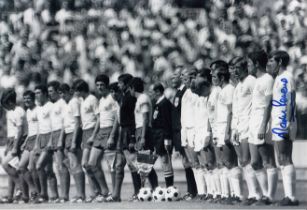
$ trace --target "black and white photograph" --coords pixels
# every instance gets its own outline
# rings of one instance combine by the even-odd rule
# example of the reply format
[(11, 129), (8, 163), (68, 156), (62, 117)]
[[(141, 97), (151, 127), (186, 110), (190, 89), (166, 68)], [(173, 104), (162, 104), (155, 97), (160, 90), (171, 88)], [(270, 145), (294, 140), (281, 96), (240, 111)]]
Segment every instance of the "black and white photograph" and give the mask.
[(84, 209), (303, 209), (307, 208), (307, 0), (0, 0), (0, 209)]

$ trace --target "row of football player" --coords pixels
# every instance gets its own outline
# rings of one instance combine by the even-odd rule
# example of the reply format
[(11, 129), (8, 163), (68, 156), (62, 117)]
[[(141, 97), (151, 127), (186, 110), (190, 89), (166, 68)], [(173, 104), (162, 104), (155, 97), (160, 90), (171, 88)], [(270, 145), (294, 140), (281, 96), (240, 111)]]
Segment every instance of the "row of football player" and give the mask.
[[(174, 186), (173, 169), (171, 163), (171, 112), (166, 112), (167, 116), (159, 113), (162, 104), (171, 110), (172, 104), (163, 96), (164, 88), (160, 83), (155, 86), (155, 96), (157, 100), (154, 114), (150, 97), (144, 93), (144, 84), (141, 78), (134, 78), (128, 74), (124, 74), (119, 77), (119, 83), (109, 84), (109, 77), (105, 75), (98, 75), (95, 82), (98, 97), (90, 93), (88, 84), (84, 80), (78, 79), (73, 83), (72, 88), (67, 84), (61, 84), (56, 81), (49, 82), (47, 86), (41, 85), (36, 86), (34, 91), (26, 91), (23, 95), (24, 103), (26, 110), (16, 104), (16, 94), (14, 90), (7, 90), (2, 94), (1, 101), (2, 106), (7, 110), (7, 144), (2, 165), (9, 176), (8, 196), (2, 199), (3, 204), (13, 202), (14, 185), (18, 189), (16, 199), (25, 202), (31, 201), (37, 203), (46, 202), (49, 198), (49, 202), (66, 202), (69, 198), (70, 174), (74, 179), (78, 195), (71, 199), (72, 202), (94, 201), (101, 202), (105, 201), (109, 202), (120, 201), (121, 186), (124, 176), (124, 167), (127, 162), (131, 172), (135, 192), (130, 200), (137, 200), (137, 195), (141, 186), (141, 180), (136, 162), (136, 150), (154, 150), (161, 158), (165, 176), (166, 186)], [(111, 194), (105, 180), (100, 161), (105, 158), (110, 163), (113, 189)], [(158, 178), (154, 169), (148, 175), (153, 190), (158, 186)], [(59, 173), (60, 193), (58, 193), (56, 177), (52, 167), (54, 159)], [(85, 199), (85, 173), (89, 179), (90, 196)], [(48, 195), (47, 185), (50, 189), (50, 194)], [(30, 193), (26, 190), (28, 185)]]
[[(67, 173), (71, 173), (75, 180), (78, 194), (75, 201), (80, 202), (85, 199), (83, 166), (88, 177), (92, 194), (88, 200), (107, 201), (120, 201), (120, 190), (123, 177), (123, 166), (127, 163), (131, 171), (136, 195), (140, 188), (140, 180), (135, 162), (135, 150), (144, 149), (155, 150), (161, 158), (167, 187), (173, 185), (173, 172), (170, 156), (173, 146), (181, 153), (187, 178), (188, 194), (183, 198), (192, 199), (198, 193), (198, 198), (218, 201), (229, 204), (242, 201), (242, 167), (250, 194), (244, 203), (270, 204), (273, 200), (277, 182), (277, 173), (272, 143), (267, 142), (273, 138), (285, 185), (285, 197), (280, 204), (285, 205), (297, 205), (293, 187), (295, 171), (291, 159), (292, 142), (295, 131), (295, 118), (293, 114), (295, 109), (293, 80), (286, 68), (289, 62), (288, 53), (278, 51), (271, 55), (267, 66), (268, 56), (264, 51), (254, 52), (250, 58), (233, 58), (229, 64), (223, 61), (216, 61), (211, 64), (210, 69), (197, 73), (188, 67), (176, 70), (172, 78), (173, 87), (177, 89), (174, 97), (168, 95), (169, 100), (163, 95), (164, 89), (161, 84), (156, 84), (153, 89), (156, 101), (153, 109), (148, 95), (144, 94), (144, 85), (142, 79), (124, 75), (119, 77), (118, 88), (113, 84), (109, 86), (109, 80), (104, 74), (96, 77), (96, 84), (100, 97), (100, 101), (90, 94), (86, 83), (80, 79), (73, 84), (73, 95), (68, 85), (59, 85), (52, 81), (47, 88), (41, 86), (35, 87), (35, 96), (39, 106), (35, 107), (33, 94), (29, 92), (25, 93), (25, 104), (32, 102), (32, 108), (27, 110), (28, 125), (31, 120), (39, 124), (38, 129), (34, 135), (29, 126), (28, 137), (24, 145), (24, 150), (17, 170), (12, 170), (9, 161), (17, 154), (19, 142), (22, 135), (19, 130), (15, 128), (16, 134), (9, 134), (8, 154), (3, 165), (15, 182), (19, 184), (19, 178), (29, 178), (27, 182), (34, 196), (40, 191), (39, 201), (47, 200), (46, 171), (51, 189), (51, 200), (59, 200), (56, 185), (56, 180), (51, 168), (46, 166), (50, 165), (52, 156), (56, 156), (61, 177), (61, 201), (67, 201), (68, 195)], [(111, 197), (105, 182), (104, 176), (99, 163), (106, 148), (116, 148), (112, 156), (115, 166), (114, 188)], [(14, 101), (9, 105), (12, 94), (4, 94), (0, 103), (9, 110), (8, 117), (14, 117), (24, 114), (16, 109)], [(153, 169), (148, 177), (153, 189), (158, 185), (156, 173)], [(120, 126), (119, 138), (115, 138), (118, 122)], [(31, 176), (18, 176), (17, 171), (25, 174), (31, 172)], [(32, 110), (36, 110), (37, 120), (30, 115)], [(268, 129), (271, 112), (272, 129)], [(262, 189), (256, 189), (257, 179)], [(235, 198), (231, 197), (230, 186), (233, 190)], [(22, 127), (20, 122), (10, 126)], [(84, 130), (80, 139), (80, 126)], [(35, 181), (31, 188), (30, 177)], [(47, 91), (52, 102), (48, 102)], [(31, 135), (38, 137), (30, 140)], [(265, 138), (272, 132), (271, 138)], [(13, 197), (10, 190), (9, 199)], [(48, 123), (42, 122), (48, 118)], [(18, 122), (18, 118), (13, 120)]]
[[(296, 133), (295, 98), (295, 88), (292, 74), (287, 69), (290, 59), (286, 51), (274, 51), (268, 56), (264, 50), (254, 52), (248, 57), (235, 57), (228, 63), (221, 60), (213, 62), (210, 66), (210, 71), (197, 72), (186, 69), (181, 72), (183, 84), (179, 86), (175, 100), (174, 107), (181, 101), (181, 146), (185, 147), (185, 152), (193, 168), (198, 194), (202, 199), (225, 204), (241, 203), (245, 205), (271, 205), (275, 202), (274, 198), (276, 193), (278, 176), (277, 165), (280, 167), (282, 176), (285, 196), (282, 200), (276, 203), (280, 205), (299, 205), (295, 195), (295, 170), (292, 160), (292, 148)], [(247, 184), (248, 196), (244, 199), (242, 188), (243, 173)]]

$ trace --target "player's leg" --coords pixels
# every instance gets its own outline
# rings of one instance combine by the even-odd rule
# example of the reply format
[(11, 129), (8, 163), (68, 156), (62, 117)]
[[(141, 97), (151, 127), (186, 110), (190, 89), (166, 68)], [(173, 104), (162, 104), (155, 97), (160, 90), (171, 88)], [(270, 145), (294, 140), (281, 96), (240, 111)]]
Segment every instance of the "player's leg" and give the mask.
[(104, 153), (104, 149), (100, 148), (92, 147), (88, 163), (88, 168), (87, 168), (89, 176), (93, 179), (95, 179), (99, 185), (101, 192), (102, 197), (107, 197), (109, 193), (109, 190), (106, 182), (104, 173), (102, 169), (101, 163)]
[(34, 151), (30, 151), (29, 161), (28, 168), (28, 169), (31, 174), (35, 187), (37, 193), (40, 194), (41, 189), (40, 186), (39, 178), (38, 173), (36, 169), (36, 163), (39, 156), (37, 154), (36, 155)]
[(121, 200), (121, 190), (124, 177), (124, 169), (126, 162), (124, 155), (122, 152), (117, 151), (115, 156), (115, 160), (113, 165), (115, 172), (115, 185), (113, 189), (112, 196), (106, 200), (109, 202), (120, 202)]
[(209, 171), (207, 169), (207, 162), (206, 155), (204, 150), (200, 150), (202, 151), (197, 152), (199, 164), (200, 164), (200, 168), (202, 169), (202, 173), (204, 184), (202, 185), (203, 187), (204, 194), (205, 195), (201, 196), (201, 200), (205, 200), (206, 199), (208, 194), (210, 191), (209, 177)]
[(285, 198), (279, 202), (279, 205), (283, 206), (287, 206), (291, 205), (294, 206), (299, 204), (299, 203), (296, 197), (296, 177), (295, 168), (293, 164), (292, 158), (293, 142), (290, 140), (284, 140), (280, 141), (275, 141), (274, 143), (275, 149), (277, 154), (278, 162), (280, 166), (283, 182), (283, 186), (284, 190)]
[(222, 168), (223, 165), (222, 160), (222, 148), (215, 145), (214, 148), (215, 155), (216, 159), (216, 166), (213, 170), (214, 183), (215, 189), (215, 196), (214, 194), (215, 199), (213, 201), (214, 203), (219, 202), (222, 196), (223, 191), (221, 182)]
[(263, 162), (261, 158), (261, 156), (259, 152), (259, 147), (263, 146), (264, 145), (249, 144), (250, 151), (251, 155), (251, 165), (255, 172), (257, 180), (259, 184), (261, 189), (262, 195), (265, 195), (267, 192), (267, 177), (266, 172), (263, 166)]
[(53, 169), (53, 154), (52, 156), (53, 150), (51, 153), (50, 150), (46, 159), (45, 166), (44, 168), (46, 172), (48, 185), (50, 191), (49, 202), (59, 202), (59, 197), (58, 190), (57, 179), (55, 173)]
[(61, 195), (60, 193), (60, 198), (62, 202), (68, 201), (69, 199), (70, 180), (70, 175), (67, 166), (64, 164), (65, 156), (64, 152), (62, 148), (61, 148), (55, 151), (55, 153), (56, 163), (59, 175), (59, 184)]
[(76, 198), (75, 196), (74, 202), (81, 202), (85, 200), (85, 177), (84, 173), (82, 169), (81, 161), (82, 155), (82, 151), (79, 147), (75, 152), (69, 152), (71, 151), (66, 152), (67, 156), (69, 160), (69, 166), (70, 172), (73, 177), (76, 187)]
[(265, 168), (267, 176), (268, 186), (266, 194), (264, 194), (264, 196), (261, 200), (261, 202), (258, 202), (258, 205), (270, 205), (274, 199), (277, 187), (278, 177), (278, 172), (276, 166), (275, 158), (274, 149), (272, 142), (268, 143), (266, 143), (260, 146), (259, 147), (258, 149), (262, 159), (264, 168)]
[(240, 169), (238, 172), (237, 168), (238, 170), (237, 158), (235, 150), (232, 144), (224, 144), (222, 148), (222, 160), (223, 164), (222, 173), (222, 183), (221, 183), (224, 189), (224, 198), (223, 203), (226, 204), (232, 204), (232, 199), (230, 199), (231, 195), (231, 190), (230, 186), (231, 184), (233, 188), (235, 193), (237, 196), (242, 197), (242, 189), (240, 189), (240, 177), (239, 179), (240, 173)]
[(206, 193), (205, 181), (203, 172), (203, 168), (201, 168), (198, 156), (196, 152), (193, 150), (195, 149), (188, 146), (187, 147), (189, 148), (187, 148), (189, 152), (188, 153), (189, 162), (191, 162), (192, 166), (192, 168), (195, 179), (197, 191), (197, 199), (200, 200), (204, 198)]
[(48, 156), (49, 151), (42, 151), (39, 155), (35, 164), (35, 165), (37, 172), (40, 184), (40, 189), (41, 187), (40, 193), (40, 197), (39, 202), (46, 202), (48, 199), (47, 179), (47, 175), (45, 169), (45, 165), (47, 161), (49, 154)]
[[(19, 177), (28, 185), (30, 192), (30, 197), (31, 201), (34, 201), (36, 198), (38, 194), (38, 192), (34, 183), (31, 172), (28, 169), (29, 162), (30, 158), (30, 153), (28, 150), (24, 150), (24, 151), (21, 156), (17, 170), (19, 173)], [(26, 195), (26, 189), (24, 188), (22, 190), (24, 195), (25, 193)]]
[(174, 185), (174, 173), (172, 163), (171, 156), (172, 155), (165, 152), (164, 154), (160, 155), (161, 162), (164, 174), (165, 181), (166, 185), (166, 187), (169, 187)]
[(204, 155), (205, 163), (205, 167), (207, 171), (207, 176), (205, 176), (205, 179), (207, 187), (207, 195), (206, 200), (211, 201), (212, 201), (214, 195), (216, 190), (215, 189), (214, 178), (213, 171), (216, 167), (216, 160), (214, 151), (214, 147), (210, 144), (202, 151), (201, 150), (201, 155)]

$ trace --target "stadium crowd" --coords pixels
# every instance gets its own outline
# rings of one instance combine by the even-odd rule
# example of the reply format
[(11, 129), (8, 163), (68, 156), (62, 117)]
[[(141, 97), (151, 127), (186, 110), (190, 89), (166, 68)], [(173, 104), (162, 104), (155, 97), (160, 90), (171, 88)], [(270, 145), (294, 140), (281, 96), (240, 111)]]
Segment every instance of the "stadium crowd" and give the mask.
[[(280, 0), (269, 3), (271, 7), (265, 7), (265, 11), (259, 12), (258, 8), (261, 3), (254, 1), (207, 1), (203, 8), (191, 9), (177, 8), (171, 0), (129, 1), (123, 5), (118, 1), (94, 0), (81, 1), (67, 0), (63, 1), (19, 0), (10, 1), (2, 0), (0, 4), (0, 88), (15, 87), (17, 92), (21, 93), (29, 87), (33, 87), (38, 83), (54, 80), (68, 82), (78, 77), (82, 77), (90, 84), (90, 88), (94, 89), (94, 77), (98, 72), (110, 75), (111, 81), (115, 81), (118, 75), (124, 72), (144, 78), (146, 82), (150, 82), (159, 80), (167, 82), (177, 66), (188, 64), (194, 65), (197, 69), (201, 69), (217, 58), (228, 60), (234, 56), (243, 55), (260, 47), (264, 48), (268, 52), (277, 49), (287, 50), (291, 57), (291, 67), (297, 81), (299, 121), (306, 122), (307, 109), (306, 72), (307, 59), (306, 34), (307, 17), (306, 13), (307, 3), (301, 0)], [(306, 130), (300, 129), (299, 137), (307, 137)]]

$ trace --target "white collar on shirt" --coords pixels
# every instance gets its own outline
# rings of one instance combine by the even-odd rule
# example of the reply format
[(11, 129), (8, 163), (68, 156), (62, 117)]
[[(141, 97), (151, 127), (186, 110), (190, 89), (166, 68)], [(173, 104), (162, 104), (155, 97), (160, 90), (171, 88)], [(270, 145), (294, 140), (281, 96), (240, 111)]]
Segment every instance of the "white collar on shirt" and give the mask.
[(157, 101), (156, 104), (160, 103), (164, 98), (166, 96), (162, 95)]

